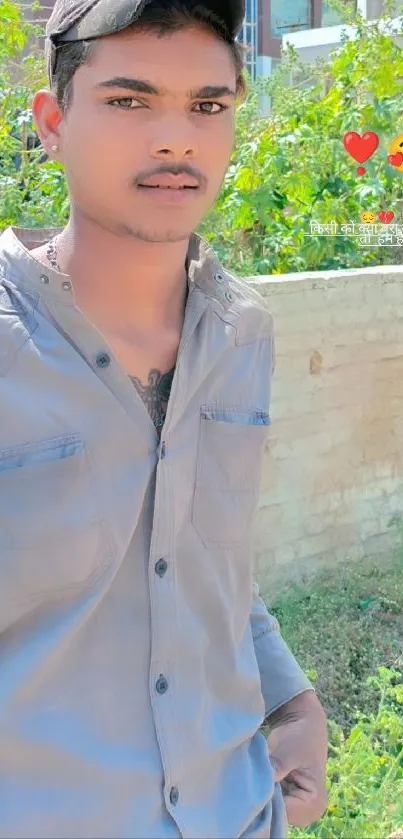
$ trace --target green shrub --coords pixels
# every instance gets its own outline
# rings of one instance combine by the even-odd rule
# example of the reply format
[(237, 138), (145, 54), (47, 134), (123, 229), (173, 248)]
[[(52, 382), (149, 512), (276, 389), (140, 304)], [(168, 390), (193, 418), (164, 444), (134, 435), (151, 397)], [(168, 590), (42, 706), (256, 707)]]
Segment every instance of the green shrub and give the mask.
[[(386, 19), (388, 11), (386, 3), (385, 16), (380, 22), (364, 22), (360, 16), (344, 12), (344, 16), (356, 24), (358, 38), (349, 40), (346, 33), (339, 51), (335, 51), (329, 61), (318, 60), (315, 66), (303, 66), (291, 49), (271, 80), (258, 82), (251, 90), (249, 98), (238, 110), (237, 148), (218, 201), (210, 216), (202, 223), (201, 230), (219, 252), (224, 262), (242, 275), (281, 273), (294, 271), (348, 268), (401, 260), (394, 248), (360, 248), (352, 237), (309, 237), (311, 219), (325, 224), (334, 219), (339, 225), (353, 219), (358, 224), (361, 211), (391, 209), (400, 217), (403, 194), (403, 175), (386, 161), (390, 141), (403, 131), (401, 92), (403, 73), (403, 51), (392, 39), (393, 27)], [(376, 132), (380, 138), (379, 150), (364, 164), (367, 171), (364, 177), (357, 176), (357, 163), (345, 153), (342, 138), (347, 131)], [(259, 93), (272, 96), (272, 113), (267, 117), (258, 116)], [(290, 74), (302, 80), (297, 84), (287, 86)]]
[(383, 666), (398, 670), (403, 669), (403, 547), (398, 546), (393, 557), (379, 559), (370, 557), (356, 562), (346, 562), (333, 568), (326, 568), (316, 574), (313, 579), (291, 585), (268, 606), (279, 620), (284, 638), (315, 686), (329, 717), (348, 731), (353, 723), (356, 709), (374, 713), (376, 709), (377, 697), (367, 684), (367, 678)]
[[(43, 162), (43, 151), (42, 147), (32, 148), (32, 141), (35, 137), (31, 106), (34, 92), (47, 84), (43, 54), (39, 46), (38, 36), (42, 33), (42, 27), (26, 20), (23, 15), (21, 4), (4, 0), (0, 0), (0, 76), (2, 80), (0, 91), (0, 230), (10, 225), (34, 227), (59, 225), (65, 223), (68, 217), (68, 199), (62, 166), (52, 161)], [(39, 3), (32, 3), (32, 9), (38, 8)]]
[(367, 685), (378, 699), (378, 708), (375, 714), (358, 713), (356, 721), (348, 736), (344, 736), (342, 729), (334, 723), (329, 722), (329, 756), (327, 772), (329, 802), (326, 814), (318, 823), (306, 830), (291, 829), (289, 839), (385, 839), (393, 830), (403, 826), (403, 679), (399, 672), (380, 667), (378, 675), (367, 680)]

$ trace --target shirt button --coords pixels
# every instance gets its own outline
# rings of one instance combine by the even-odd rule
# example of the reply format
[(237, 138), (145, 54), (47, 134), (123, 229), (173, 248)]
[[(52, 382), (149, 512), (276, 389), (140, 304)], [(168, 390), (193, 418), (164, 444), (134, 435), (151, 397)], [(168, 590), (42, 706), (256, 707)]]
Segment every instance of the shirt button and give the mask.
[(226, 291), (225, 294), (226, 299), (230, 302), (233, 302), (234, 298), (234, 296), (232, 292), (230, 291)]
[(163, 559), (159, 559), (161, 560), (158, 560), (155, 566), (155, 570), (157, 574), (161, 577), (163, 577), (166, 572), (168, 566), (166, 561)]
[(174, 787), (171, 788), (170, 793), (170, 801), (174, 806), (178, 803), (179, 797), (179, 792), (178, 788), (174, 786)]
[(110, 365), (110, 358), (108, 354), (106, 353), (99, 353), (96, 359), (96, 363), (98, 367), (105, 368)]
[(66, 281), (62, 283), (62, 286), (65, 291), (71, 291), (72, 287), (72, 286), (71, 282), (67, 281)]
[(220, 284), (224, 282), (225, 278), (224, 277), (221, 273), (216, 273), (214, 276), (215, 281)]
[(164, 676), (161, 674), (156, 683), (156, 689), (159, 694), (164, 694), (168, 689), (168, 683)]
[(40, 276), (40, 281), (44, 284), (48, 284), (49, 282), (49, 278), (48, 276), (43, 274), (43, 275)]

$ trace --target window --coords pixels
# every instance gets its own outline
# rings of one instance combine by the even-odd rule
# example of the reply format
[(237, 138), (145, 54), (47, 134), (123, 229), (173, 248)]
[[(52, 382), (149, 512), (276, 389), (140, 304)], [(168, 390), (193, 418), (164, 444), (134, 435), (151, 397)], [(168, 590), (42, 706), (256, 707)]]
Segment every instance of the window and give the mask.
[(292, 0), (292, 2), (286, 3), (282, 0), (271, 0), (271, 31), (272, 37), (280, 38), (285, 34), (294, 32), (300, 30), (310, 29), (312, 25), (312, 4), (311, 0)]
[(242, 29), (237, 38), (238, 41), (246, 46), (249, 49), (245, 55), (245, 65), (251, 76), (252, 81), (255, 81), (256, 77), (257, 38), (257, 6), (258, 0), (246, 0), (245, 17)]
[[(344, 23), (343, 19), (339, 12), (329, 7), (327, 1), (323, 0), (322, 9), (322, 27), (336, 25)], [(355, 11), (356, 9), (356, 0), (345, 0), (346, 5), (352, 6)]]

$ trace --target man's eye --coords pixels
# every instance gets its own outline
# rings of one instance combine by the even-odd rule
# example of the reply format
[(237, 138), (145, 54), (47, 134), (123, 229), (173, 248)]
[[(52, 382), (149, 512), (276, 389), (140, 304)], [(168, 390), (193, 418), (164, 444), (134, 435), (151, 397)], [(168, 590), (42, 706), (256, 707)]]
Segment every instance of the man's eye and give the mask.
[[(128, 110), (134, 110), (143, 106), (143, 103), (138, 99), (134, 97), (120, 97), (114, 99), (108, 100), (108, 105)], [(196, 107), (200, 108), (199, 113), (206, 115), (213, 115), (218, 114), (228, 109), (228, 106), (215, 102), (202, 102), (196, 103)]]
[(133, 103), (138, 103), (140, 106), (141, 104), (137, 98), (131, 97), (124, 97), (118, 98), (112, 100), (108, 100), (108, 105), (117, 105), (119, 107), (127, 109), (136, 109), (136, 106), (133, 107)]
[[(197, 103), (203, 110), (200, 112), (208, 115), (212, 115), (220, 113), (228, 109), (228, 106), (219, 103), (213, 102), (203, 102)], [(204, 110), (205, 107), (209, 108), (214, 107), (220, 109), (215, 111), (209, 110)]]

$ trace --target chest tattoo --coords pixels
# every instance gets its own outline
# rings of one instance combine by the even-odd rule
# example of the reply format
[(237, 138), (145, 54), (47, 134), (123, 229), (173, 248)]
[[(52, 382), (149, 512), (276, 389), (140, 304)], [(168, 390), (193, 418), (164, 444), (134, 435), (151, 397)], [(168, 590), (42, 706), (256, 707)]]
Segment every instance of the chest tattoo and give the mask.
[(175, 367), (170, 372), (162, 373), (156, 369), (152, 369), (149, 374), (148, 384), (144, 385), (137, 377), (130, 377), (145, 405), (160, 436), (165, 420), (168, 404), (172, 383), (174, 377)]

